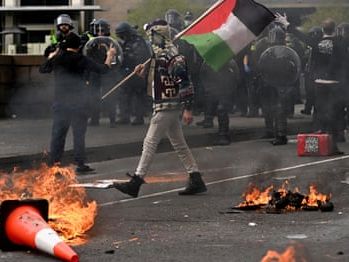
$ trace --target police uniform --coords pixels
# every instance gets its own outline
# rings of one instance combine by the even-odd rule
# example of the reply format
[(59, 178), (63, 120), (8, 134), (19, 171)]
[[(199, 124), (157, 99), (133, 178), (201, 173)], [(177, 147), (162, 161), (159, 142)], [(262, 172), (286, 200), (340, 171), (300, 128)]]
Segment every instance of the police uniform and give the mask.
[(217, 72), (212, 69), (205, 63), (203, 63), (200, 72), (202, 83), (205, 93), (205, 122), (213, 124), (213, 116), (217, 114), (218, 122), (218, 133), (213, 144), (220, 145), (226, 145), (230, 144), (229, 121), (229, 117), (228, 113), (232, 106), (232, 97), (237, 85), (237, 74), (239, 73), (233, 70), (239, 70), (234, 60), (231, 61)]
[[(50, 164), (60, 163), (64, 150), (66, 136), (70, 126), (72, 126), (74, 151), (74, 159), (77, 165), (77, 171), (92, 171), (89, 167), (85, 165), (86, 156), (85, 155), (85, 136), (87, 124), (87, 119), (88, 95), (84, 79), (84, 75), (86, 71), (91, 71), (99, 73), (104, 73), (108, 71), (108, 65), (97, 64), (79, 53), (68, 50), (62, 50), (53, 58), (48, 60), (40, 66), (40, 73), (47, 73), (54, 72), (55, 85), (53, 107), (53, 121), (50, 152)], [(80, 39), (75, 33), (70, 33), (66, 38), (66, 44), (67, 48), (79, 49)]]
[[(147, 110), (146, 101), (147, 103), (146, 88), (146, 82), (144, 79), (134, 77), (129, 80), (120, 88), (119, 95), (119, 102), (120, 118), (116, 123), (125, 124), (130, 122), (131, 115), (136, 116), (132, 122), (133, 125), (144, 124), (144, 115)], [(116, 34), (120, 39), (124, 59), (121, 68), (121, 74), (125, 77), (133, 71), (136, 65), (143, 63), (150, 58), (150, 48), (144, 38), (137, 33), (135, 29), (130, 26), (127, 22), (120, 22), (115, 29)]]
[(275, 27), (270, 29), (268, 37), (269, 48), (262, 52), (258, 62), (259, 71), (261, 75), (262, 84), (261, 93), (263, 117), (264, 115), (266, 130), (266, 137), (274, 136), (276, 138), (272, 142), (273, 145), (282, 145), (287, 144), (287, 118), (289, 105), (293, 95), (295, 84), (298, 80), (301, 67), (301, 62), (297, 53), (292, 49), (286, 46), (284, 30), (280, 27)]

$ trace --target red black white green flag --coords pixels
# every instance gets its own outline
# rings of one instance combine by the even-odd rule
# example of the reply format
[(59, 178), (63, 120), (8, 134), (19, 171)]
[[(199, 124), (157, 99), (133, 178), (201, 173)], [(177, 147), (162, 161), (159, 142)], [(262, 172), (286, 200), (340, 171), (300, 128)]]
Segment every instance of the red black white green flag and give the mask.
[(234, 57), (238, 53), (258, 36), (263, 31), (266, 26), (274, 20), (274, 14), (262, 5), (251, 0), (222, 0), (208, 10), (202, 17), (191, 25), (180, 38), (194, 45), (207, 64), (217, 71)]

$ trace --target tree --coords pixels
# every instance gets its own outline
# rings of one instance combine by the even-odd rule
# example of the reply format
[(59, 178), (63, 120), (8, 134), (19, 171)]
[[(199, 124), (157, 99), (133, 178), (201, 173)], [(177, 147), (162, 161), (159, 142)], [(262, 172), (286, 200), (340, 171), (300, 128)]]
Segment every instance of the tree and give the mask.
[(308, 18), (302, 27), (306, 30), (307, 30), (314, 26), (321, 26), (322, 21), (323, 21), (327, 18), (332, 18), (338, 24), (344, 22), (349, 22), (349, 9), (341, 7), (329, 7), (327, 8), (318, 8), (316, 12), (310, 16)]
[(129, 11), (128, 17), (128, 21), (133, 24), (137, 25), (141, 27), (145, 24), (157, 18), (164, 18), (164, 15), (168, 9), (176, 9), (179, 13), (183, 14), (187, 11), (190, 11), (196, 16), (200, 15), (207, 7), (207, 6), (201, 4), (195, 4), (189, 0), (144, 0), (134, 9)]

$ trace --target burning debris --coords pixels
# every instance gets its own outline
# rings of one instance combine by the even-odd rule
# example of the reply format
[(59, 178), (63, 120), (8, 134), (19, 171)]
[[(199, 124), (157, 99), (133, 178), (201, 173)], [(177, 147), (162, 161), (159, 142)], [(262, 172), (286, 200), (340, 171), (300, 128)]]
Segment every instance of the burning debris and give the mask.
[(288, 247), (287, 247), (285, 251), (283, 253), (279, 253), (276, 251), (271, 250), (267, 251), (266, 255), (262, 258), (260, 262), (305, 262), (309, 261), (306, 257), (304, 253), (305, 253), (305, 251), (303, 247), (299, 245), (292, 245)]
[(331, 194), (327, 195), (318, 192), (316, 185), (310, 185), (308, 195), (302, 195), (297, 187), (292, 191), (288, 189), (288, 181), (286, 180), (279, 189), (275, 190), (273, 185), (262, 191), (257, 187), (253, 185), (250, 185), (247, 191), (242, 196), (245, 200), (233, 209), (248, 210), (256, 210), (264, 208), (268, 213), (278, 213), (284, 210), (290, 211), (301, 210), (305, 210), (310, 211), (314, 210), (329, 211), (333, 211), (334, 207), (333, 203), (330, 202)]
[(46, 199), (49, 203), (48, 223), (52, 229), (56, 231), (65, 242), (72, 244), (82, 244), (86, 242), (86, 236), (83, 234), (90, 229), (94, 224), (96, 213), (97, 205), (95, 201), (88, 202), (85, 190), (82, 188), (69, 187), (69, 185), (78, 183), (75, 172), (72, 168), (50, 167), (43, 165), (39, 169), (19, 171), (15, 168), (11, 174), (0, 173), (0, 202), (7, 200), (40, 199)]

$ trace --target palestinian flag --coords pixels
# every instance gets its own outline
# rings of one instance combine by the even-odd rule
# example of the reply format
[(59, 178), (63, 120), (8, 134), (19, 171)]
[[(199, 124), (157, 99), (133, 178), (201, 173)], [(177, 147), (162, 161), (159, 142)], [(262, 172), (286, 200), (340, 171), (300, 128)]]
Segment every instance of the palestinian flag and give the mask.
[(268, 24), (274, 20), (274, 15), (266, 7), (251, 0), (221, 0), (207, 11), (204, 15), (191, 25), (181, 38), (194, 45), (207, 64), (217, 71), (228, 62), (237, 54), (260, 34)]

